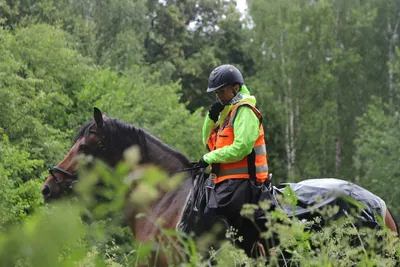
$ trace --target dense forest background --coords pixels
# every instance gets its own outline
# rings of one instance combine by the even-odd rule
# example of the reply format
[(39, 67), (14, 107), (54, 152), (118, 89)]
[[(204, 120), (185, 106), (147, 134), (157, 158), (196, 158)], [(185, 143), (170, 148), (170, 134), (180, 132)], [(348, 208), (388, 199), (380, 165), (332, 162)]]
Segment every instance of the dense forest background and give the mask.
[(214, 95), (205, 94), (209, 72), (219, 64), (232, 63), (243, 72), (246, 84), (258, 100), (257, 105), (264, 117), (269, 164), (275, 183), (319, 177), (336, 177), (357, 183), (382, 197), (395, 214), (400, 215), (400, 114), (400, 55), (399, 44), (400, 2), (395, 0), (248, 0), (248, 9), (245, 13), (237, 12), (235, 1), (219, 0), (112, 0), (0, 0), (0, 208), (6, 215), (0, 217), (0, 228), (6, 229), (7, 225), (21, 222), (43, 204), (39, 191), (48, 167), (60, 161), (66, 153), (78, 129), (91, 117), (94, 105), (109, 115), (141, 127), (195, 161), (206, 151), (201, 142), (201, 128), (206, 109), (214, 101)]

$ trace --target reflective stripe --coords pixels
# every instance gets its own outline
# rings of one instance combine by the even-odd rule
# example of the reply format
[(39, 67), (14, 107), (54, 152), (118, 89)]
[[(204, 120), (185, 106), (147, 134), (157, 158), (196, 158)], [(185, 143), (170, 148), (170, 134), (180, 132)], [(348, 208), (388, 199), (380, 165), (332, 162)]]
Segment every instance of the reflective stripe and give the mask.
[(237, 168), (225, 170), (220, 170), (219, 174), (219, 178), (220, 177), (227, 175), (242, 174), (248, 174), (248, 169), (247, 167), (243, 167), (241, 168)]
[(259, 173), (268, 172), (268, 165), (264, 165), (262, 166), (257, 166), (256, 169), (256, 173)]
[[(220, 170), (219, 174), (219, 178), (220, 177), (227, 175), (244, 174), (248, 174), (248, 169), (247, 167), (244, 167), (240, 168), (236, 168), (225, 170)], [(268, 172), (268, 165), (264, 165), (262, 166), (257, 166), (256, 169), (256, 173), (259, 173)]]
[(266, 147), (263, 143), (262, 145), (261, 145), (254, 147), (255, 154), (258, 155), (265, 155), (267, 154)]

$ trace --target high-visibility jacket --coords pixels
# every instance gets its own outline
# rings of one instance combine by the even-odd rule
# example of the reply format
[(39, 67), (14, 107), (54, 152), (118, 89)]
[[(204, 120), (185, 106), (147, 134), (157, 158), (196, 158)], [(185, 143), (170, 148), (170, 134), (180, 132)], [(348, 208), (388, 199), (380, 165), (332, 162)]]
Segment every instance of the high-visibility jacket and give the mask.
[(213, 182), (218, 183), (228, 179), (235, 179), (240, 178), (244, 179), (255, 178), (257, 181), (262, 183), (268, 179), (268, 172), (267, 155), (263, 128), (261, 123), (262, 117), (261, 113), (250, 103), (246, 102), (240, 102), (233, 106), (229, 114), (222, 125), (214, 129), (207, 140), (207, 146), (210, 151), (215, 150), (230, 145), (234, 142), (234, 136), (233, 123), (237, 114), (238, 110), (241, 106), (249, 106), (260, 120), (260, 134), (255, 143), (251, 153), (239, 161), (232, 163), (215, 163), (211, 164), (211, 173), (217, 175)]

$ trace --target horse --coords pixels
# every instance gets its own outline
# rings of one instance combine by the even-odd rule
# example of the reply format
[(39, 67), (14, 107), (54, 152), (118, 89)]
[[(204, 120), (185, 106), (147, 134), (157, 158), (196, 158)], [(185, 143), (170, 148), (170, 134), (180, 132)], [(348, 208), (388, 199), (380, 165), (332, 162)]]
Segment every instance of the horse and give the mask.
[(175, 229), (187, 197), (192, 186), (192, 175), (191, 170), (193, 165), (182, 153), (178, 152), (162, 142), (142, 129), (125, 123), (116, 119), (103, 116), (99, 109), (94, 108), (94, 120), (84, 125), (79, 131), (71, 148), (63, 160), (55, 166), (49, 168), (50, 176), (48, 176), (43, 185), (41, 191), (44, 201), (48, 201), (61, 198), (67, 192), (72, 188), (78, 177), (77, 173), (78, 165), (77, 156), (81, 154), (91, 155), (102, 160), (111, 167), (114, 167), (122, 160), (124, 151), (133, 146), (138, 146), (140, 150), (140, 165), (152, 164), (158, 166), (167, 173), (173, 173), (180, 170), (189, 169), (186, 172), (186, 178), (176, 190), (171, 192), (165, 192), (151, 208), (148, 219), (134, 219), (136, 214), (129, 214), (127, 223), (135, 235), (136, 240), (146, 242), (154, 239), (159, 233), (159, 228), (152, 223), (158, 218), (165, 218), (163, 227), (170, 229)]
[[(49, 169), (50, 173), (43, 185), (41, 192), (45, 201), (60, 198), (77, 180), (78, 163), (75, 159), (78, 155), (83, 154), (91, 155), (102, 160), (113, 168), (122, 160), (124, 151), (132, 146), (138, 146), (140, 153), (140, 165), (151, 164), (158, 166), (167, 173), (175, 173), (186, 169), (185, 178), (178, 188), (173, 191), (166, 192), (154, 202), (148, 214), (151, 219), (135, 219), (135, 213), (127, 216), (128, 223), (138, 241), (146, 242), (155, 239), (160, 233), (159, 227), (154, 225), (153, 221), (157, 218), (165, 218), (163, 227), (174, 230), (179, 222), (190, 192), (193, 187), (193, 164), (181, 153), (165, 144), (157, 138), (142, 129), (102, 114), (99, 109), (94, 107), (93, 120), (83, 126), (79, 131), (70, 150), (62, 161)], [(393, 233), (398, 233), (395, 220), (388, 209), (383, 204), (384, 223)], [(304, 188), (304, 184), (298, 183), (291, 186), (299, 185), (299, 188)], [(245, 252), (251, 251), (251, 247), (246, 247)], [(258, 241), (252, 240), (250, 244)]]

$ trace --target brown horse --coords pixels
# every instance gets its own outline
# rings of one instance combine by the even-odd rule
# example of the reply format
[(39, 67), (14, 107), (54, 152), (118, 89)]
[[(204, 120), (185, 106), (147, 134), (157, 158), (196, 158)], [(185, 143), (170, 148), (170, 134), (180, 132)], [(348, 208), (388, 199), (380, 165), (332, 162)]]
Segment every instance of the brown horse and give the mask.
[[(76, 173), (78, 167), (75, 158), (80, 154), (89, 154), (101, 159), (112, 167), (115, 167), (118, 162), (122, 160), (123, 152), (130, 147), (136, 145), (140, 148), (141, 160), (141, 164), (149, 163), (159, 166), (168, 173), (173, 173), (185, 169), (189, 169), (193, 166), (188, 159), (182, 154), (166, 145), (156, 138), (143, 130), (134, 126), (124, 123), (116, 119), (103, 116), (98, 108), (94, 108), (94, 121), (88, 123), (81, 128), (75, 141), (71, 149), (62, 161), (56, 166), (50, 168), (50, 175), (45, 181), (42, 189), (42, 193), (45, 200), (48, 200), (60, 198), (65, 191), (68, 191), (71, 186), (77, 179)], [(159, 233), (159, 228), (153, 224), (156, 218), (164, 218), (164, 223), (163, 227), (170, 229), (175, 229), (187, 199), (189, 192), (192, 187), (192, 173), (188, 172), (186, 178), (180, 186), (174, 191), (170, 192), (166, 192), (153, 204), (151, 209), (148, 213), (149, 219), (135, 219), (135, 214), (128, 214), (128, 223), (134, 233), (137, 240), (142, 241), (154, 240)], [(388, 228), (397, 234), (397, 228), (394, 220), (388, 209), (383, 205), (384, 212), (385, 216), (384, 221)]]
[[(65, 192), (69, 190), (77, 178), (76, 174), (78, 166), (78, 162), (75, 158), (80, 154), (89, 154), (101, 159), (114, 168), (118, 162), (122, 160), (123, 153), (127, 148), (137, 145), (140, 149), (141, 159), (140, 164), (153, 164), (159, 166), (168, 173), (173, 173), (180, 170), (187, 169), (191, 169), (192, 165), (186, 157), (163, 143), (158, 139), (139, 128), (102, 115), (100, 109), (94, 108), (94, 121), (86, 124), (79, 130), (78, 135), (72, 147), (62, 161), (57, 165), (49, 169), (51, 175), (46, 179), (42, 188), (42, 194), (45, 201), (60, 198)], [(191, 173), (189, 172), (186, 178), (176, 191), (170, 192), (165, 192), (153, 205), (148, 213), (148, 219), (134, 219), (136, 214), (129, 214), (130, 219), (128, 223), (134, 233), (137, 240), (146, 242), (155, 238), (159, 232), (159, 228), (153, 224), (157, 218), (164, 218), (164, 223), (163, 227), (170, 229), (175, 229), (179, 219), (185, 202), (192, 185)]]

